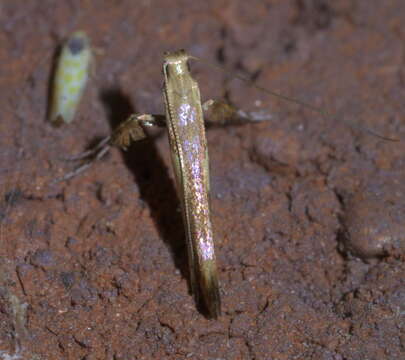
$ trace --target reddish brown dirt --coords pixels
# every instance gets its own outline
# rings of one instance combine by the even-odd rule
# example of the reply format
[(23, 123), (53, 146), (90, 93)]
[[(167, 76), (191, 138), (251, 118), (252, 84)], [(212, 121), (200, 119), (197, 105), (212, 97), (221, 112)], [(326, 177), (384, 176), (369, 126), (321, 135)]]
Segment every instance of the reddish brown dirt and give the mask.
[[(0, 3), (0, 107), (1, 111), (0, 172), (1, 195), (0, 210), (0, 359), (256, 359), (305, 359), (344, 360), (405, 358), (404, 306), (405, 190), (405, 129), (404, 40), (405, 4), (402, 0), (316, 1), (303, 0), (201, 1), (14, 1)], [(180, 48), (245, 75), (263, 86), (328, 109), (336, 115), (325, 119), (309, 110), (272, 98), (199, 62), (192, 65), (204, 99), (224, 96), (242, 109), (267, 112), (273, 118), (265, 123), (209, 129), (208, 139), (211, 162), (212, 206), (224, 315), (217, 321), (205, 319), (189, 293), (183, 228), (171, 174), (169, 150), (165, 133), (158, 131), (154, 139), (137, 143), (126, 153), (114, 149), (82, 176), (55, 185), (50, 182), (76, 167), (62, 158), (83, 151), (109, 132), (132, 111), (163, 113), (161, 64), (163, 52)], [(55, 129), (46, 120), (51, 70), (56, 50), (66, 36), (79, 27), (88, 32), (97, 51), (95, 68), (77, 117), (71, 125)], [(403, 142), (389, 142), (352, 129), (343, 121), (354, 122), (388, 136), (401, 137)]]

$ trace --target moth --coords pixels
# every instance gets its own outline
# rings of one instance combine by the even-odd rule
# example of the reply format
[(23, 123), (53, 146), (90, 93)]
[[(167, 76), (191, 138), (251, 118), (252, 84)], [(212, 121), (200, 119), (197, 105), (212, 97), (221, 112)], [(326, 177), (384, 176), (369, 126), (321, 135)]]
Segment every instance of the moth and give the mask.
[(181, 49), (175, 53), (166, 53), (163, 66), (164, 80), (164, 86), (163, 90), (165, 103), (166, 115), (134, 114), (113, 133), (111, 142), (116, 145), (125, 148), (133, 141), (137, 141), (146, 137), (144, 126), (167, 126), (177, 192), (180, 200), (183, 219), (185, 227), (191, 290), (196, 298), (197, 303), (201, 299), (210, 317), (217, 318), (221, 313), (221, 305), (212, 226), (210, 217), (209, 194), (209, 168), (207, 143), (199, 88), (197, 83), (191, 76), (188, 65), (189, 56)]
[[(180, 201), (186, 236), (191, 291), (194, 295), (197, 303), (201, 301), (210, 318), (217, 318), (221, 313), (221, 304), (213, 233), (210, 215), (209, 192), (209, 162), (203, 110), (211, 114), (210, 121), (221, 124), (231, 121), (267, 120), (264, 116), (238, 110), (223, 102), (210, 100), (202, 104), (198, 84), (191, 76), (188, 62), (192, 57), (182, 50), (171, 53), (166, 53), (163, 65), (164, 83), (163, 90), (166, 114), (162, 115), (142, 114), (134, 114), (121, 124), (111, 135), (100, 142), (95, 148), (69, 159), (76, 160), (94, 155), (95, 159), (100, 159), (109, 149), (113, 145), (126, 149), (132, 141), (137, 141), (148, 137), (144, 128), (154, 126), (167, 127), (172, 161), (175, 177), (176, 188)], [(90, 166), (93, 161), (89, 161), (72, 172), (65, 175), (61, 180), (66, 180), (75, 176)]]
[[(219, 124), (234, 122), (262, 121), (271, 118), (255, 113), (247, 113), (236, 109), (232, 106), (219, 101), (210, 100), (202, 104), (198, 85), (191, 75), (188, 63), (189, 59), (195, 59), (182, 50), (171, 53), (166, 53), (163, 64), (164, 84), (163, 91), (165, 103), (165, 115), (139, 114), (134, 114), (125, 121), (107, 138), (101, 141), (98, 146), (73, 158), (74, 160), (92, 156), (99, 160), (106, 153), (111, 145), (116, 145), (124, 149), (128, 147), (132, 141), (144, 139), (147, 135), (144, 128), (152, 126), (167, 127), (173, 168), (175, 176), (176, 188), (180, 201), (186, 235), (191, 290), (195, 296), (197, 303), (201, 300), (210, 318), (217, 318), (221, 313), (220, 289), (216, 262), (214, 238), (210, 216), (209, 195), (209, 165), (207, 144), (203, 111), (210, 113), (209, 121)], [(254, 86), (261, 90), (273, 95), (311, 109), (326, 117), (332, 118), (329, 113), (307, 104), (260, 87)], [(93, 161), (89, 161), (74, 171), (64, 176), (63, 180), (73, 177), (91, 165)], [(362, 129), (380, 138), (396, 141), (395, 139), (387, 138), (367, 129)], [(348, 124), (353, 127), (353, 123)]]
[(180, 200), (186, 236), (191, 289), (197, 301), (202, 300), (210, 318), (217, 318), (221, 313), (221, 306), (218, 276), (214, 245), (214, 238), (210, 216), (209, 193), (209, 168), (207, 142), (205, 134), (205, 128), (199, 88), (197, 83), (191, 76), (188, 64), (190, 56), (181, 50), (176, 52), (166, 54), (163, 65), (164, 83), (163, 91), (166, 111), (165, 116), (142, 114), (134, 114), (114, 132), (112, 138), (112, 143), (125, 148), (133, 141), (143, 139), (146, 135), (144, 131), (144, 126), (167, 126), (177, 192)]
[[(197, 82), (191, 76), (187, 62), (189, 57), (183, 50), (176, 53), (166, 55), (163, 67), (164, 77), (164, 94), (166, 113), (166, 123), (168, 130), (172, 162), (174, 170), (178, 195), (180, 199), (187, 243), (191, 288), (198, 300), (200, 293), (204, 304), (210, 316), (216, 319), (221, 313), (221, 307), (217, 269), (212, 228), (210, 217), (209, 194), (209, 168), (207, 143), (199, 89)], [(138, 126), (137, 121), (133, 123)]]

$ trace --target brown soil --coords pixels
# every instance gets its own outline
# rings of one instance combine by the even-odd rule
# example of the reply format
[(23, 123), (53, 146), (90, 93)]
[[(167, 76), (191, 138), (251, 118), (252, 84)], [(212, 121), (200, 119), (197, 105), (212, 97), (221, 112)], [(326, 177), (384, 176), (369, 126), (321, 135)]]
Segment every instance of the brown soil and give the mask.
[[(0, 3), (0, 172), (1, 195), (0, 206), (0, 359), (129, 359), (303, 359), (344, 360), (405, 358), (405, 256), (405, 87), (404, 83), (405, 3), (401, 0), (325, 0), (107, 1), (6, 1)], [(115, 149), (81, 176), (52, 185), (52, 181), (77, 166), (62, 159), (94, 145), (131, 112), (163, 113), (161, 64), (163, 52), (180, 48), (249, 77), (264, 86), (315, 105), (325, 107), (335, 115), (326, 118), (301, 107), (268, 96), (200, 62), (191, 65), (204, 99), (225, 97), (243, 110), (263, 111), (272, 117), (269, 122), (213, 128), (207, 131), (211, 163), (212, 207), (224, 313), (218, 321), (205, 319), (189, 293), (184, 232), (172, 178), (169, 149), (164, 131), (153, 132), (153, 139), (138, 142), (125, 153)], [(75, 28), (87, 31), (97, 52), (93, 75), (74, 123), (55, 129), (46, 120), (51, 72), (58, 46)], [(388, 142), (348, 126), (346, 120), (388, 136), (402, 138), (402, 142)]]

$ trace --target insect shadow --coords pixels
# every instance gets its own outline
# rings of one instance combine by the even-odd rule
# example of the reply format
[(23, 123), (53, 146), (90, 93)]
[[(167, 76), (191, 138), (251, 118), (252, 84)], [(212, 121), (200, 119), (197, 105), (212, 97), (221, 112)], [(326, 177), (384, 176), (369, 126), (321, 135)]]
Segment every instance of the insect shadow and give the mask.
[[(168, 169), (158, 151), (152, 137), (147, 139), (135, 142), (129, 147), (127, 151), (121, 151), (126, 165), (130, 170), (134, 176), (134, 180), (139, 187), (141, 199), (146, 202), (150, 209), (151, 215), (161, 237), (169, 248), (176, 267), (181, 273), (184, 278), (189, 279), (187, 260), (187, 254), (183, 222), (181, 212), (172, 210), (179, 207), (179, 200), (177, 196), (173, 182), (168, 173)], [(136, 109), (131, 105), (130, 100), (119, 88), (110, 88), (102, 91), (100, 98), (107, 110), (110, 126), (114, 129), (124, 120), (128, 118), (131, 114), (136, 113)]]
[(59, 45), (54, 51), (51, 56), (51, 67), (47, 85), (47, 97), (48, 101), (46, 107), (45, 117), (45, 121), (48, 121), (51, 111), (52, 104), (53, 90), (53, 85), (55, 81), (56, 71), (58, 60), (59, 57), (62, 49), (62, 45)]

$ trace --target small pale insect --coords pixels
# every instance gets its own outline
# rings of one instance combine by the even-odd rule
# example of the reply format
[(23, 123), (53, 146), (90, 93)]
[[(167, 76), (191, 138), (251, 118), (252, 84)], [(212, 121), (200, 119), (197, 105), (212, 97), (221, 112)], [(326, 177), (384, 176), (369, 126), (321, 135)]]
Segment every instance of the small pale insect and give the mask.
[(74, 118), (79, 104), (84, 91), (89, 74), (90, 63), (92, 56), (90, 40), (86, 34), (82, 31), (77, 31), (72, 34), (66, 42), (62, 49), (60, 56), (58, 60), (53, 84), (51, 104), (49, 115), (49, 120), (56, 125), (64, 123), (70, 123)]

